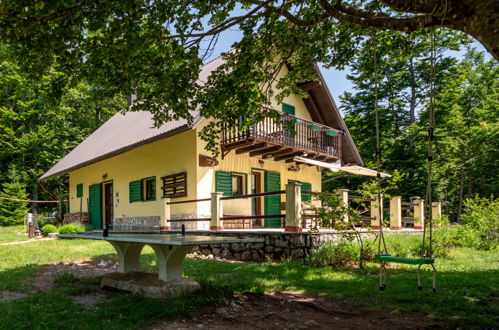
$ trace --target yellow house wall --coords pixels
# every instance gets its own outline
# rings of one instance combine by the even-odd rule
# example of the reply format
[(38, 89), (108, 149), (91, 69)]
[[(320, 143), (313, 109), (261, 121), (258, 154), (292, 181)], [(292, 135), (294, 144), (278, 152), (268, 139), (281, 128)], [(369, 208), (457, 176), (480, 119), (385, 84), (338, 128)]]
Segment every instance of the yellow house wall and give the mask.
[[(202, 167), (198, 168), (198, 175), (199, 179), (198, 190), (198, 198), (205, 198), (209, 197), (211, 192), (215, 191), (215, 171), (239, 172), (247, 175), (246, 193), (250, 193), (250, 187), (251, 183), (250, 178), (251, 170), (253, 169), (277, 172), (281, 172), (281, 190), (284, 190), (288, 180), (294, 180), (311, 183), (313, 191), (321, 191), (321, 172), (317, 170), (315, 166), (300, 166), (300, 171), (296, 172), (288, 171), (290, 164), (283, 162), (277, 162), (265, 159), (263, 169), (259, 164), (257, 157), (251, 157), (247, 154), (237, 155), (233, 151), (223, 159), (219, 161), (219, 165), (214, 167)], [(223, 206), (224, 214), (251, 215), (251, 199), (236, 199), (223, 202)], [(198, 203), (198, 213), (205, 214), (209, 214), (210, 210), (210, 203)], [(285, 196), (281, 195), (281, 201), (285, 202)]]
[[(312, 118), (301, 97), (295, 94), (292, 94), (287, 96), (283, 99), (283, 103), (286, 103), (295, 107), (295, 116), (307, 120), (312, 121)], [(271, 107), (281, 112), (282, 112), (282, 105), (272, 98), (271, 103)], [(284, 66), (283, 67), (278, 74), (276, 81), (284, 77), (288, 73), (288, 69)], [(274, 84), (273, 88), (276, 95), (278, 92)]]
[[(198, 181), (197, 198), (205, 198), (209, 197), (211, 192), (215, 191), (215, 171), (227, 171), (243, 173), (247, 174), (247, 183), (246, 192), (250, 194), (251, 182), (250, 174), (252, 168), (281, 173), (281, 189), (285, 190), (285, 184), (290, 180), (296, 180), (311, 183), (313, 191), (321, 191), (321, 172), (314, 166), (306, 166), (302, 165), (299, 172), (294, 172), (288, 171), (290, 164), (283, 161), (279, 162), (275, 162), (271, 160), (265, 160), (265, 164), (262, 169), (258, 163), (259, 157), (249, 157), (249, 154), (236, 155), (234, 150), (222, 160), (220, 158), (218, 166), (212, 167), (198, 167), (197, 171), (198, 177)], [(251, 200), (236, 199), (223, 202), (224, 214), (243, 214), (247, 215), (251, 214)], [(295, 107), (295, 115), (300, 118), (312, 121), (310, 114), (301, 97), (293, 94), (283, 98), (283, 102)], [(198, 213), (202, 216), (210, 214), (210, 202), (198, 203)], [(201, 140), (197, 133), (197, 146), (198, 154), (202, 154), (210, 156), (210, 153), (204, 149), (206, 143)], [(282, 105), (274, 99), (270, 101), (272, 108), (282, 112)], [(284, 66), (279, 73), (278, 78), (282, 77), (289, 71)], [(206, 124), (205, 121), (195, 129), (198, 134)], [(285, 196), (281, 196), (281, 201), (285, 200)], [(275, 95), (278, 92), (274, 87)]]
[[(90, 185), (112, 180), (113, 184), (114, 204), (114, 218), (140, 216), (159, 216), (162, 193), (161, 186), (162, 182), (160, 178), (166, 175), (187, 171), (187, 188), (188, 196), (183, 198), (175, 198), (176, 201), (195, 198), (197, 196), (196, 169), (197, 163), (192, 159), (197, 159), (195, 130), (191, 130), (142, 146), (122, 154), (98, 162), (70, 172), (70, 212), (80, 212), (80, 198), (76, 198), (76, 185), (83, 183), (83, 211), (87, 213), (87, 202)], [(129, 203), (129, 182), (142, 179), (156, 175), (156, 200), (140, 202)], [(172, 214), (179, 213), (192, 213), (193, 206), (189, 203), (172, 206), (171, 210)], [(118, 204), (116, 194), (120, 195)], [(104, 173), (108, 176), (103, 179)]]

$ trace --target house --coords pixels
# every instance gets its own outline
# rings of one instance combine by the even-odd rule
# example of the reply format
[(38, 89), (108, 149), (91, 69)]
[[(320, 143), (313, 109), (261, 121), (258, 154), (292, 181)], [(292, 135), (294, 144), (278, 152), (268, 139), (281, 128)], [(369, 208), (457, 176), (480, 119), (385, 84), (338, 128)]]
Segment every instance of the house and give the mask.
[[(210, 198), (211, 193), (217, 191), (229, 196), (283, 190), (288, 182), (299, 181), (304, 190), (321, 191), (321, 168), (294, 159), (295, 156), (332, 163), (363, 165), (362, 160), (328, 89), (321, 75), (321, 81), (301, 84), (301, 88), (308, 93), (309, 98), (302, 98), (296, 95), (287, 96), (282, 104), (272, 103), (272, 107), (281, 111), (285, 121), (294, 125), (296, 134), (291, 134), (288, 127), (271, 119), (256, 125), (252, 129), (242, 132), (237, 129), (224, 128), (220, 141), (222, 157), (215, 159), (204, 149), (205, 143), (199, 137), (199, 132), (207, 122), (198, 115), (191, 125), (184, 120), (171, 121), (158, 128), (153, 128), (153, 122), (148, 112), (129, 112), (116, 114), (42, 176), (39, 180), (45, 180), (65, 173), (69, 173), (69, 218), (88, 218), (91, 226), (96, 229), (112, 224), (114, 228), (129, 228), (135, 229), (157, 227), (160, 223), (163, 198), (168, 198), (173, 202)], [(280, 214), (282, 209), (281, 195), (224, 201), (224, 215), (240, 216)], [(171, 204), (171, 219), (194, 219), (210, 217), (210, 201)], [(281, 227), (281, 218), (262, 218), (251, 221), (250, 227)], [(224, 62), (221, 57), (203, 66), (199, 80), (205, 80), (214, 69)], [(193, 221), (187, 224), (190, 228), (209, 229), (209, 222)], [(288, 69), (284, 67), (279, 74), (284, 75)], [(311, 197), (303, 196), (305, 201)]]

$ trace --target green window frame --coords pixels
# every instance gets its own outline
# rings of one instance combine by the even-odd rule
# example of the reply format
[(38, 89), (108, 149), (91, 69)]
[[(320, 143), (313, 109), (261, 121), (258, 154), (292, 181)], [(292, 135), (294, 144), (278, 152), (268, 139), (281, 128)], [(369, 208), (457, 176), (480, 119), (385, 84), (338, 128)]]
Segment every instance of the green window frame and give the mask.
[(283, 103), (282, 104), (282, 111), (287, 114), (289, 114), (294, 116), (296, 111), (295, 112), (295, 107), (289, 104)]
[(79, 198), (83, 197), (83, 184), (81, 183), (76, 185), (76, 197)]
[(129, 183), (129, 202), (132, 203), (140, 201), (142, 201), (143, 197), (143, 189), (142, 185), (143, 181), (141, 180), (137, 180)]
[(156, 177), (155, 176), (142, 179), (142, 183), (143, 191), (142, 195), (143, 197), (143, 201), (155, 201), (156, 199)]

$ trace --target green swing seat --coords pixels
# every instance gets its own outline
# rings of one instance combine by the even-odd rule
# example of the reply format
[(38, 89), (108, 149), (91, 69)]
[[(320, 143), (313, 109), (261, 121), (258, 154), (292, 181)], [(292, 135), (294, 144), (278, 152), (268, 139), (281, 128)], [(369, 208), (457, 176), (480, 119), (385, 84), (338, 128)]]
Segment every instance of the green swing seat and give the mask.
[(407, 264), (416, 265), (429, 264), (433, 264), (434, 262), (434, 258), (408, 258), (396, 257), (392, 256), (389, 254), (375, 254), (375, 259), (379, 261), (395, 263)]

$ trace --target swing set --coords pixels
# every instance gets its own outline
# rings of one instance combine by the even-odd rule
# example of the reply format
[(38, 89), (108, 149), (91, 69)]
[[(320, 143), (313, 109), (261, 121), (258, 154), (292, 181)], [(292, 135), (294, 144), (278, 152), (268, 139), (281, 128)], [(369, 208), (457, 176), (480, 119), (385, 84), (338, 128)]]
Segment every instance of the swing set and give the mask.
[[(429, 115), (428, 140), (428, 152), (427, 156), (428, 166), (427, 179), (426, 200), (428, 201), (426, 211), (429, 220), (428, 223), (424, 222), (421, 254), (419, 258), (405, 258), (393, 256), (389, 254), (387, 249), (383, 231), (383, 223), (379, 224), (379, 231), (378, 250), (374, 258), (380, 262), (379, 290), (384, 291), (386, 287), (386, 264), (391, 263), (417, 265), (417, 270), (418, 290), (422, 292), (423, 288), (421, 278), (421, 267), (424, 265), (430, 265), (432, 269), (432, 291), (436, 293), (436, 279), (437, 271), (434, 264), (433, 251), (432, 243), (433, 239), (432, 233), (433, 229), (431, 208), (432, 202), (432, 187), (431, 183), (432, 175), (433, 148), (435, 119), (435, 106), (434, 102), (435, 90), (435, 77), (436, 45), (435, 30), (433, 29), (431, 35), (430, 68)], [(373, 66), (375, 123), (376, 129), (376, 160), (377, 182), (377, 197), (382, 206), (381, 191), (381, 159), (380, 136), (380, 119), (378, 105), (378, 70), (376, 46), (376, 32), (373, 32), (372, 39)], [(383, 206), (378, 207), (379, 214), (378, 219), (382, 219)], [(427, 230), (429, 234), (428, 245), (428, 249), (426, 249), (426, 242)]]

